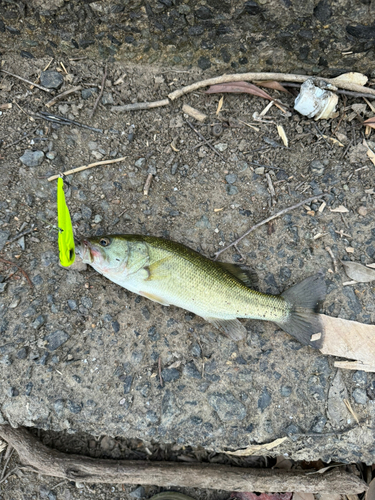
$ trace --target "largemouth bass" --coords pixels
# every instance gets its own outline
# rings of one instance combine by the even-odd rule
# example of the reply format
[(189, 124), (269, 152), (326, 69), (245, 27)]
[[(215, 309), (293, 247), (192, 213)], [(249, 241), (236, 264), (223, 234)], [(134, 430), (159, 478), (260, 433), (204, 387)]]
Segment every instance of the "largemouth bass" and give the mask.
[(319, 273), (308, 278), (277, 296), (262, 293), (251, 288), (256, 284), (256, 274), (244, 266), (213, 261), (183, 245), (175, 242), (156, 237), (136, 235), (110, 235), (85, 239), (75, 248), (83, 260), (108, 279), (128, 290), (165, 306), (174, 305), (194, 313), (212, 324), (234, 340), (238, 341), (244, 338), (247, 332), (245, 327), (237, 318), (244, 318), (271, 321), (304, 344), (319, 348), (324, 340), (318, 309), (326, 294), (326, 288), (323, 274)]

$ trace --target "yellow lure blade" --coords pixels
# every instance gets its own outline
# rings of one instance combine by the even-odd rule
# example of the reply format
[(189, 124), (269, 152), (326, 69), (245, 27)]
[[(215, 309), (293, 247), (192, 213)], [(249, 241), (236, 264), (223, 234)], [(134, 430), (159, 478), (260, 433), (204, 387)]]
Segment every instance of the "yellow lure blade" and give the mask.
[(58, 223), (59, 232), (58, 236), (59, 256), (61, 265), (66, 267), (71, 265), (75, 260), (75, 249), (73, 231), (69, 210), (66, 204), (62, 178), (58, 178), (57, 187), (57, 201)]

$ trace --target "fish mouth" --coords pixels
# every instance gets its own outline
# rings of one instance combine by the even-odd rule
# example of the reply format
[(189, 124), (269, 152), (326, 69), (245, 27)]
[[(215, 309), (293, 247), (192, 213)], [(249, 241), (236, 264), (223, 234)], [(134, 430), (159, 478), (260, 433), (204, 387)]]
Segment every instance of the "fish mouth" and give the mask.
[(77, 253), (81, 256), (83, 262), (88, 263), (90, 264), (94, 262), (94, 258), (99, 255), (99, 252), (94, 249), (91, 243), (87, 240), (83, 240), (81, 241), (77, 241), (76, 244), (76, 249)]

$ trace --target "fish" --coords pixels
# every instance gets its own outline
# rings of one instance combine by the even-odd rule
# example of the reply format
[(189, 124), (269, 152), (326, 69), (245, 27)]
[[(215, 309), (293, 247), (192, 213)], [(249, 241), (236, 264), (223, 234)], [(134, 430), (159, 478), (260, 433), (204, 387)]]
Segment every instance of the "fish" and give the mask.
[(322, 346), (324, 333), (318, 311), (326, 295), (324, 273), (320, 271), (288, 289), (279, 295), (266, 294), (257, 290), (257, 274), (247, 266), (214, 261), (179, 243), (159, 237), (127, 234), (120, 234), (81, 239), (76, 246), (76, 251), (85, 263), (89, 264), (98, 272), (121, 287), (165, 306), (173, 305), (191, 312), (205, 319), (234, 341), (243, 340), (248, 333), (244, 325), (238, 320), (242, 318), (270, 321), (302, 343), (318, 349)]

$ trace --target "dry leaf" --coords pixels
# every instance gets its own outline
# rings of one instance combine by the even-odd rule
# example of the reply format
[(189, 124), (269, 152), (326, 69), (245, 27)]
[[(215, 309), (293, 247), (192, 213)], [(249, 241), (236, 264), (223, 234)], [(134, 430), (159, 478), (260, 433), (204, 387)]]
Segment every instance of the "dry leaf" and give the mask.
[(266, 99), (273, 100), (273, 98), (263, 90), (256, 86), (247, 82), (231, 82), (227, 83), (219, 84), (210, 86), (206, 93), (247, 93), (261, 97)]
[(244, 449), (241, 449), (234, 452), (226, 451), (222, 452), (233, 456), (248, 456), (256, 454), (260, 452), (261, 451), (270, 450), (278, 446), (288, 439), (288, 437), (282, 437), (284, 438), (279, 438), (275, 440), (272, 442), (263, 444), (255, 445), (251, 445)]
[(216, 115), (218, 115), (220, 112), (222, 108), (224, 100), (224, 96), (222, 96), (219, 101), (218, 106), (216, 111)]
[(370, 325), (344, 319), (340, 318), (335, 318), (321, 314), (319, 314), (324, 331), (323, 344), (320, 350), (321, 353), (354, 360), (363, 363), (363, 370), (375, 372), (375, 325)]
[(291, 94), (280, 82), (272, 81), (257, 81), (257, 84), (263, 87), (269, 88), (274, 90), (278, 90), (286, 93)]
[(365, 500), (375, 500), (375, 477), (370, 483), (367, 491), (365, 496)]
[(333, 209), (329, 209), (332, 211), (330, 212), (341, 213), (347, 213), (350, 211), (347, 208), (342, 205), (341, 205), (338, 207)]
[(277, 125), (277, 129), (278, 133), (281, 138), (283, 142), (285, 147), (288, 147), (288, 139), (285, 132), (284, 127), (283, 129), (282, 125)]
[(348, 72), (330, 80), (334, 83), (337, 82), (353, 83), (364, 86), (367, 82), (368, 80), (367, 76), (357, 72)]
[(332, 137), (330, 137), (326, 135), (323, 134), (322, 137), (325, 139), (331, 140), (334, 143), (340, 146), (340, 147), (344, 147), (344, 143), (343, 145), (339, 140)]
[(369, 126), (367, 127), (375, 128), (375, 115), (374, 117), (370, 117), (370, 118), (362, 122), (362, 125)]
[(375, 280), (375, 270), (363, 265), (356, 262), (348, 261), (341, 261), (345, 269), (345, 272), (349, 278), (356, 281), (361, 283), (370, 282)]

